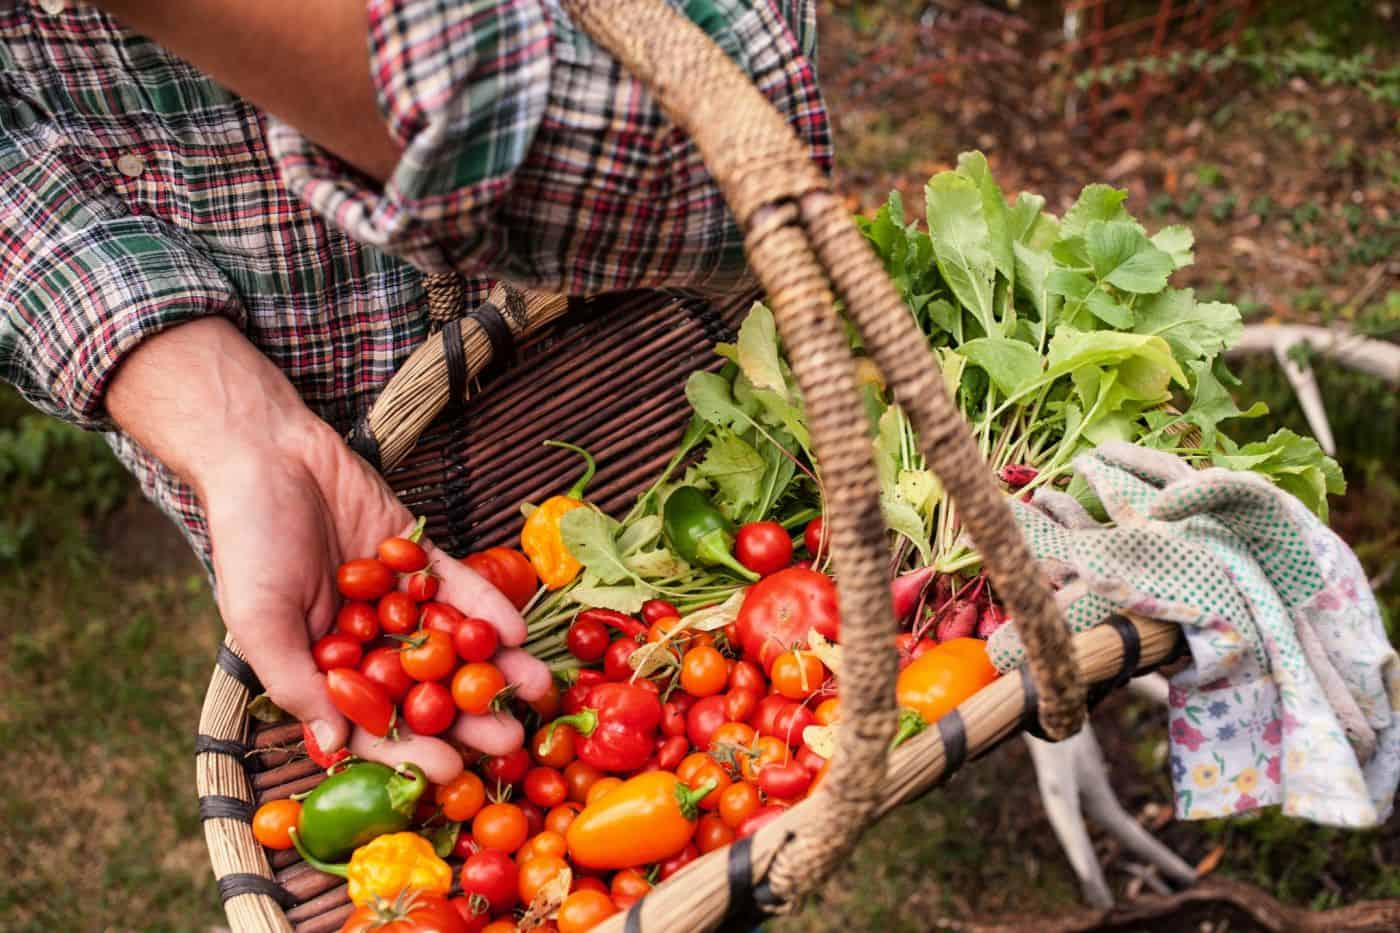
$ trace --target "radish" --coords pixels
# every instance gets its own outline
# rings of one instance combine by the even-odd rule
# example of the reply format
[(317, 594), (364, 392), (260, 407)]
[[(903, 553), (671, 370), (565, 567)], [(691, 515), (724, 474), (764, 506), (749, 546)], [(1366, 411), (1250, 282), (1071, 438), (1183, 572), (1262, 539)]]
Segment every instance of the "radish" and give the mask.
[(936, 576), (933, 564), (899, 575), (891, 581), (891, 595), (896, 620), (901, 623), (908, 619), (914, 612), (931, 580)]
[(978, 609), (975, 601), (968, 599), (956, 599), (948, 608), (939, 620), (936, 631), (936, 640), (941, 643), (957, 638), (974, 636), (978, 621)]
[(990, 603), (981, 613), (977, 623), (976, 634), (978, 638), (987, 639), (1008, 620), (1004, 609), (996, 603)]
[(1001, 468), (998, 474), (999, 478), (1012, 489), (1019, 489), (1029, 484), (1038, 476), (1038, 471), (1033, 467), (1022, 464), (1009, 464)]

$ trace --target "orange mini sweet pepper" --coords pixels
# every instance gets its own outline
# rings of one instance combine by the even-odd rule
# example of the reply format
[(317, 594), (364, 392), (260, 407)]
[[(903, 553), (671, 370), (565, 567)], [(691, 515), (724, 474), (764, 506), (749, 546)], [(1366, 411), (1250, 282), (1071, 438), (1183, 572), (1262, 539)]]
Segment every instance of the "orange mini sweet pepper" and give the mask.
[(573, 581), (583, 567), (563, 543), (560, 521), (568, 512), (587, 506), (582, 497), (596, 470), (596, 464), (591, 454), (576, 445), (547, 440), (545, 445), (564, 448), (580, 454), (585, 460), (586, 470), (565, 494), (553, 496), (542, 503), (527, 517), (521, 535), (521, 546), (542, 582), (550, 590), (558, 589)]

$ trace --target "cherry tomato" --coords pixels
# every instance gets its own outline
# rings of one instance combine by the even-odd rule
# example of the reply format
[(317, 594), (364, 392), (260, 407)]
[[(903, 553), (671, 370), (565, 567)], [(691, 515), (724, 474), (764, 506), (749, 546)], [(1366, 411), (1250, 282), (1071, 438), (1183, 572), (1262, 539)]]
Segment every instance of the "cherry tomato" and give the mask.
[(420, 891), (414, 899), (389, 905), (387, 918), (378, 904), (368, 903), (355, 907), (341, 928), (341, 933), (463, 933), (466, 928), (457, 909), (442, 895)]
[(462, 560), (465, 564), (508, 598), (517, 609), (523, 609), (533, 597), (538, 587), (538, 581), (535, 571), (528, 558), (519, 551), (504, 547), (493, 547), (484, 551), (469, 555)]
[(658, 864), (658, 879), (664, 881), (675, 875), (698, 858), (699, 853), (694, 843), (689, 843), (679, 854)]
[(547, 690), (538, 698), (527, 703), (542, 722), (550, 722), (559, 715), (562, 699), (559, 682), (551, 677)]
[(582, 809), (582, 803), (570, 800), (553, 808), (546, 814), (545, 825), (547, 830), (563, 835), (567, 833), (567, 829), (574, 819)]
[(585, 663), (593, 663), (603, 658), (610, 642), (610, 634), (606, 625), (596, 619), (583, 617), (575, 620), (569, 628), (566, 637), (566, 644), (570, 653)]
[(802, 744), (804, 731), (807, 727), (815, 724), (815, 720), (810, 709), (803, 705), (789, 701), (786, 706), (779, 709), (773, 719), (773, 735), (785, 741), (794, 748)]
[(697, 752), (687, 756), (676, 770), (677, 777), (691, 788), (698, 788), (707, 783), (713, 783), (715, 787), (700, 800), (700, 806), (705, 810), (718, 809), (721, 793), (732, 784), (726, 769), (705, 752)]
[(402, 702), (415, 682), (404, 669), (398, 648), (382, 647), (371, 650), (365, 657), (359, 666), (359, 670), (366, 678), (379, 685), (394, 703)]
[(602, 878), (592, 874), (584, 874), (582, 869), (576, 869), (570, 893), (581, 890), (588, 890), (597, 891), (604, 894), (609, 894), (609, 888)]
[(726, 718), (731, 721), (745, 721), (752, 715), (760, 700), (761, 694), (753, 690), (734, 688), (724, 694)]
[(417, 542), (401, 537), (392, 537), (381, 542), (377, 549), (378, 559), (392, 570), (402, 574), (410, 574), (425, 569), (428, 564), (428, 554)]
[(824, 526), (823, 519), (819, 517), (806, 524), (803, 535), (803, 541), (808, 554), (815, 558), (820, 553), (825, 553), (828, 543), (824, 534)]
[(497, 630), (487, 621), (474, 617), (465, 617), (457, 627), (453, 638), (456, 654), (469, 663), (485, 662), (495, 655), (500, 643)]
[(662, 734), (668, 736), (684, 736), (686, 732), (686, 714), (691, 704), (687, 704), (684, 710), (674, 697), (663, 704), (663, 712), (660, 727)]
[(598, 769), (580, 760), (576, 760), (565, 768), (563, 773), (569, 788), (569, 799), (583, 804), (587, 799), (588, 792), (591, 788), (604, 775)]
[(735, 830), (729, 826), (718, 816), (714, 814), (704, 814), (698, 822), (695, 838), (695, 844), (702, 855), (732, 843), (735, 838)]
[(419, 735), (432, 736), (445, 731), (455, 720), (457, 713), (450, 691), (437, 682), (423, 682), (415, 685), (409, 692), (402, 704), (403, 719), (411, 731)]
[(420, 614), (419, 606), (408, 594), (401, 591), (393, 591), (380, 599), (378, 605), (378, 615), (382, 629), (386, 634), (397, 635), (405, 635), (415, 630), (418, 626)]
[(589, 806), (601, 799), (609, 793), (622, 785), (622, 779), (614, 776), (605, 776), (596, 781), (589, 789), (585, 801), (585, 807)]
[(593, 684), (585, 683), (580, 681), (573, 684), (565, 691), (561, 699), (561, 710), (566, 715), (572, 715), (578, 712), (586, 706), (586, 698)]
[(395, 584), (395, 573), (385, 564), (374, 558), (360, 558), (343, 563), (337, 570), (337, 587), (342, 596), (348, 599), (366, 601), (378, 600), (393, 589)]
[(736, 829), (761, 806), (761, 799), (758, 789), (753, 783), (746, 781), (739, 781), (726, 788), (721, 796), (718, 812), (724, 823), (732, 829)]
[(813, 774), (820, 770), (827, 762), (827, 759), (822, 757), (805, 744), (798, 751), (796, 755), (796, 761)]
[(724, 688), (728, 673), (724, 657), (712, 646), (691, 647), (684, 655), (682, 660), (680, 682), (683, 690), (693, 696), (700, 697), (708, 697), (717, 694)]
[(678, 648), (684, 648), (696, 634), (685, 628), (681, 619), (675, 616), (660, 619), (650, 625), (646, 635), (646, 641), (651, 643), (665, 641)]
[(741, 839), (749, 837), (781, 815), (788, 808), (777, 805), (768, 805), (758, 809), (745, 820), (736, 830), (736, 838)]
[(765, 671), (770, 668), (774, 658), (794, 645), (807, 643), (810, 631), (814, 629), (831, 641), (839, 641), (839, 616), (836, 589), (830, 577), (815, 571), (792, 567), (766, 577), (750, 587), (746, 594), (737, 617), (738, 636), (746, 658), (758, 662)]
[(466, 897), (454, 897), (449, 900), (449, 904), (456, 909), (463, 922), (465, 933), (481, 933), (490, 922), (490, 914), (484, 909), (480, 912), (473, 912), (472, 901)]
[(549, 767), (534, 767), (524, 777), (524, 791), (527, 798), (534, 803), (542, 807), (551, 808), (562, 803), (567, 799), (568, 787), (560, 771)]
[(518, 885), (518, 892), (523, 903), (528, 904), (532, 902), (540, 891), (560, 874), (570, 870), (565, 860), (557, 856), (541, 855), (526, 861), (519, 862)]
[(545, 810), (528, 799), (522, 799), (518, 805), (525, 817), (527, 826), (527, 836), (532, 837), (544, 831)]
[(761, 698), (749, 721), (760, 734), (774, 734), (775, 730), (774, 722), (779, 712), (793, 702), (775, 693)]
[[(480, 933), (520, 933), (518, 925), (510, 918), (502, 918), (493, 921), (481, 929)], [(536, 928), (541, 930), (541, 933), (548, 933), (542, 928)]]
[(730, 690), (740, 689), (752, 691), (760, 696), (766, 693), (768, 689), (768, 683), (762, 670), (754, 662), (746, 660), (738, 660), (729, 673), (728, 686)]
[(464, 771), (451, 781), (436, 788), (434, 798), (436, 803), (442, 808), (444, 816), (449, 820), (457, 822), (465, 822), (472, 819), (485, 804), (486, 790), (482, 779), (470, 771)]
[(609, 893), (619, 909), (625, 910), (652, 890), (652, 884), (641, 871), (635, 868), (629, 868), (617, 872), (612, 879)]
[(796, 761), (768, 763), (757, 772), (755, 782), (760, 790), (770, 797), (788, 800), (797, 799), (803, 796), (810, 786), (813, 773)]
[(327, 672), (327, 685), (332, 702), (347, 719), (374, 735), (382, 737), (387, 734), (394, 720), (394, 705), (382, 687), (353, 668), (337, 668)]
[(481, 765), (482, 773), (491, 784), (516, 785), (522, 781), (530, 768), (530, 756), (522, 747), (504, 755), (487, 758)]
[(488, 848), (484, 848), (466, 859), (461, 869), (460, 878), (463, 895), (469, 898), (479, 897), (485, 901), (490, 913), (502, 913), (512, 908), (518, 901), (518, 867), (507, 853)]
[(545, 829), (531, 837), (515, 855), (517, 863), (521, 865), (533, 858), (540, 856), (553, 856), (562, 858), (567, 855), (567, 843), (565, 837), (560, 833)]
[(604, 676), (609, 681), (617, 682), (629, 680), (633, 672), (627, 661), (640, 646), (630, 638), (621, 638), (610, 642), (604, 655)]
[(715, 730), (712, 734), (708, 749), (730, 753), (738, 749), (746, 749), (752, 746), (756, 737), (756, 733), (753, 727), (742, 721), (727, 721)]
[(795, 700), (804, 699), (819, 688), (825, 680), (826, 669), (819, 659), (808, 651), (785, 651), (774, 659), (769, 673), (776, 692), (787, 698)]
[[(577, 733), (572, 725), (562, 724), (552, 729), (548, 726), (542, 726), (533, 736), (530, 746), (531, 757), (540, 765), (563, 770), (576, 756), (576, 745)], [(548, 751), (543, 749), (548, 740)]]
[(656, 765), (663, 770), (674, 770), (685, 758), (690, 748), (688, 739), (684, 735), (680, 736), (670, 736), (663, 740), (656, 753)]
[(429, 570), (425, 569), (405, 577), (405, 586), (404, 591), (417, 602), (423, 603), (433, 600), (436, 596), (440, 588), (440, 579)]
[(301, 809), (299, 801), (288, 799), (279, 799), (264, 803), (259, 807), (254, 816), (252, 826), (254, 836), (261, 845), (274, 850), (285, 850), (295, 847), (289, 832), (298, 826)]
[(770, 765), (787, 762), (790, 757), (790, 750), (785, 742), (771, 736), (761, 736), (755, 740), (751, 753), (739, 755), (741, 774), (746, 781), (755, 782), (762, 770)]
[(528, 837), (528, 822), (520, 807), (510, 803), (491, 803), (483, 807), (472, 820), (472, 836), (483, 849), (494, 849), (508, 853), (516, 852)]
[(694, 704), (687, 715), (687, 734), (693, 746), (697, 748), (708, 748), (711, 737), (715, 730), (727, 720), (725, 709), (725, 698), (721, 696), (711, 696), (703, 699)]
[(419, 627), (425, 630), (435, 630), (446, 634), (450, 639), (454, 639), (459, 626), (464, 622), (466, 617), (455, 608), (447, 604), (438, 602), (426, 602), (420, 608)]
[(839, 720), (839, 698), (831, 697), (820, 702), (815, 708), (813, 712), (815, 722), (819, 725), (831, 725)]
[(436, 681), (445, 678), (452, 673), (457, 663), (457, 656), (450, 638), (439, 630), (425, 630), (418, 633), (405, 643), (400, 653), (404, 670), (417, 681)]
[(494, 699), (506, 686), (504, 675), (493, 664), (482, 662), (464, 665), (453, 674), (451, 690), (453, 698), (459, 709), (472, 714), (481, 715), (488, 712)]
[(745, 523), (737, 531), (734, 555), (745, 567), (761, 576), (767, 576), (785, 568), (791, 563), (793, 552), (792, 541), (786, 529), (779, 522), (769, 521)]
[(597, 891), (581, 889), (568, 895), (558, 909), (556, 920), (559, 933), (586, 933), (619, 910), (608, 894)]
[(679, 612), (673, 604), (663, 599), (652, 599), (644, 602), (641, 608), (641, 615), (644, 621), (649, 625), (665, 618), (679, 617)]
[(350, 635), (339, 632), (334, 632), (324, 636), (315, 643), (312, 649), (313, 659), (323, 673), (335, 668), (354, 668), (359, 665), (362, 655), (361, 642)]
[(348, 635), (362, 643), (369, 642), (378, 636), (380, 626), (377, 611), (369, 603), (353, 601), (342, 605), (337, 614), (335, 627), (338, 632)]

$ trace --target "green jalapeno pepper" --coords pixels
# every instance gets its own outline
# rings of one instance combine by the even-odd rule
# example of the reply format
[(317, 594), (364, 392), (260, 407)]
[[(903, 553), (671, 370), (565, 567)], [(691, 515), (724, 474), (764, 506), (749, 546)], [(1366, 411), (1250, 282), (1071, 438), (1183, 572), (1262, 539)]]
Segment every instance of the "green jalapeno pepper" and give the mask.
[(382, 764), (370, 762), (359, 762), (334, 772), (303, 799), (297, 834), (298, 845), (320, 860), (334, 861), (348, 855), (357, 847), (378, 836), (403, 830), (409, 825), (419, 798), (427, 787), (426, 777), (416, 765), (406, 764), (397, 771)]
[(713, 567), (723, 567), (747, 580), (756, 581), (759, 577), (736, 560), (732, 553), (735, 540), (735, 527), (698, 488), (691, 486), (682, 486), (671, 493), (663, 506), (663, 526), (666, 539), (677, 554), (691, 564)]

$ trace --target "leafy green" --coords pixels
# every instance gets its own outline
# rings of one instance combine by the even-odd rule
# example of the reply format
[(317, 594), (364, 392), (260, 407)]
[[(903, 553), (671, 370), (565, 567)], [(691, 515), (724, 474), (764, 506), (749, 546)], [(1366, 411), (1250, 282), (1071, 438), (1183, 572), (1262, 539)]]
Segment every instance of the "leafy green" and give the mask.
[(1300, 500), (1325, 522), (1328, 515), (1327, 494), (1339, 495), (1345, 492), (1346, 484), (1339, 465), (1324, 453), (1314, 439), (1302, 437), (1287, 429), (1280, 429), (1265, 440), (1238, 447), (1226, 439), (1224, 451), (1213, 455), (1213, 464), (1232, 469), (1245, 469), (1261, 474)]
[(742, 517), (749, 508), (758, 502), (763, 493), (768, 463), (752, 446), (732, 431), (724, 428), (712, 439), (708, 451), (698, 467), (699, 475), (712, 482), (717, 491), (716, 502), (730, 517)]

